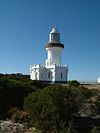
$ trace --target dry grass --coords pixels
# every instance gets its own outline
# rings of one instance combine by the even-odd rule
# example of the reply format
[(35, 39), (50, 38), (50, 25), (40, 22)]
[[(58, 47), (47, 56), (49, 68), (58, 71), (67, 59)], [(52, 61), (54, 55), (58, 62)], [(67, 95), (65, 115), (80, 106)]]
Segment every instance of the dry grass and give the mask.
[(82, 86), (89, 88), (87, 89), (91, 89), (98, 90), (100, 93), (100, 84), (85, 84)]

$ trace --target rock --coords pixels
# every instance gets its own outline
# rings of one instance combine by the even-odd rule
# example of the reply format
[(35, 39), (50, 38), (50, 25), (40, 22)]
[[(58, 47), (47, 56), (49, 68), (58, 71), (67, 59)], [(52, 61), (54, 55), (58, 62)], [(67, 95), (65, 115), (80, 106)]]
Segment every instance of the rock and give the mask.
[[(28, 128), (27, 125), (29, 124), (26, 124), (14, 123), (10, 120), (6, 120), (8, 121), (0, 121), (0, 133), (35, 133), (37, 132), (33, 131), (33, 128)], [(34, 129), (35, 131), (35, 128)]]

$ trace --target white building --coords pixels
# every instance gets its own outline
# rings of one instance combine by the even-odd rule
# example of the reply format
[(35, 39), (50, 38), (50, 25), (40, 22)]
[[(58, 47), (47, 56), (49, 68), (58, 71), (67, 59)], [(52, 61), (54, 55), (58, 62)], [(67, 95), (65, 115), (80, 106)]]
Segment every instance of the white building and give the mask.
[(100, 77), (98, 77), (98, 82), (100, 85)]
[(63, 45), (60, 41), (60, 34), (57, 30), (56, 28), (53, 28), (49, 35), (49, 41), (46, 45), (45, 48), (47, 52), (47, 58), (45, 62), (45, 65), (37, 64), (32, 65), (30, 68), (30, 78), (33, 80), (39, 80), (49, 82), (67, 82), (68, 68), (68, 66), (66, 65), (61, 65), (61, 55), (62, 51), (64, 48), (64, 43)]

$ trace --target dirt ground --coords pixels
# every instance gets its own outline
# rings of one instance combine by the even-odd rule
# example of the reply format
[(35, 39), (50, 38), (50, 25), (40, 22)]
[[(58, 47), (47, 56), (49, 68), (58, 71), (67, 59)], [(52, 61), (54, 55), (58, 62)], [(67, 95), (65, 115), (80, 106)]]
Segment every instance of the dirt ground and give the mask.
[(100, 91), (100, 84), (82, 84), (83, 86), (88, 88), (89, 89), (95, 89), (99, 91)]

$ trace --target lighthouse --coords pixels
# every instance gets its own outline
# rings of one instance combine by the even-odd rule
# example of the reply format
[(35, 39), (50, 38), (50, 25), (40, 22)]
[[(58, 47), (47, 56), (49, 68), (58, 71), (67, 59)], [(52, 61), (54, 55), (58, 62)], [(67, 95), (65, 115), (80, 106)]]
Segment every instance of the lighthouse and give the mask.
[(46, 61), (46, 66), (48, 66), (54, 64), (61, 65), (61, 53), (64, 48), (64, 43), (63, 45), (60, 41), (60, 34), (56, 28), (53, 28), (50, 33), (49, 36), (49, 42), (47, 43), (45, 47), (47, 52), (47, 57), (48, 57)]
[(64, 48), (64, 44), (62, 42), (61, 44), (60, 38), (60, 34), (57, 29), (58, 28), (52, 28), (51, 32), (49, 34), (49, 40), (46, 44), (45, 47), (47, 54), (47, 59), (46, 59), (44, 64), (43, 65), (41, 64), (34, 64), (31, 66), (30, 67), (30, 78), (33, 80), (40, 80), (42, 81), (56, 83), (54, 82), (62, 83), (66, 83), (68, 79), (67, 80), (68, 72), (68, 65), (62, 65), (61, 59), (62, 57), (62, 52)]

